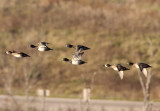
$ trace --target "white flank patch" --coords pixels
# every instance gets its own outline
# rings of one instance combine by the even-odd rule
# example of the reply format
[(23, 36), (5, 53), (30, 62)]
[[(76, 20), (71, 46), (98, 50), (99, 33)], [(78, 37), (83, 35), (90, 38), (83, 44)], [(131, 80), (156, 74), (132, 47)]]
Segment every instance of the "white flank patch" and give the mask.
[(118, 68), (116, 67), (112, 68), (116, 71), (118, 71)]
[(15, 54), (14, 56), (18, 58), (22, 57), (21, 56), (20, 54)]
[(45, 47), (38, 47), (38, 50), (41, 51), (45, 51)]
[(72, 60), (72, 64), (75, 65), (79, 65), (79, 61)]
[(120, 71), (118, 72), (121, 80), (123, 79), (124, 73), (123, 71)]
[(147, 69), (145, 68), (144, 67), (142, 71), (145, 76), (146, 78), (147, 76)]

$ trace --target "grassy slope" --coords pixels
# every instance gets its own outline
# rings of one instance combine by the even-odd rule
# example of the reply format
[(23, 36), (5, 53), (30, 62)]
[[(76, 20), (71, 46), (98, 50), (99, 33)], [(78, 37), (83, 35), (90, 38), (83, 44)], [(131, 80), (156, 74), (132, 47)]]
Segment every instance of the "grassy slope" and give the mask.
[[(53, 4), (40, 6), (36, 4), (30, 5), (26, 5), (19, 3), (20, 5), (9, 6), (5, 5), (0, 9), (0, 41), (1, 53), (8, 49), (13, 51), (13, 49), (26, 52), (33, 56), (31, 57), (33, 58), (20, 60), (15, 59), (1, 55), (4, 60), (1, 60), (1, 77), (5, 72), (4, 67), (8, 66), (9, 70), (7, 73), (9, 75), (15, 67), (13, 64), (16, 64), (16, 75), (13, 76), (14, 80), (13, 83), (15, 88), (20, 87), (17, 93), (22, 92), (25, 88), (23, 83), (24, 81), (24, 66), (30, 75), (39, 74), (38, 82), (36, 82), (35, 87), (43, 87), (51, 89), (53, 96), (75, 97), (80, 96), (83, 87), (90, 87), (92, 77), (94, 72), (96, 73), (92, 94), (93, 98), (100, 98), (137, 99), (142, 98), (142, 94), (137, 75), (137, 71), (134, 69), (125, 73), (125, 77), (123, 81), (120, 80), (116, 72), (102, 67), (103, 64), (108, 63), (112, 64), (116, 63), (120, 63), (124, 64), (129, 61), (139, 62), (149, 62), (150, 49), (146, 37), (149, 37), (153, 43), (154, 55), (152, 59), (153, 65), (152, 94), (151, 93), (152, 99), (160, 98), (158, 86), (160, 78), (159, 73), (159, 65), (160, 61), (159, 56), (160, 52), (159, 50), (160, 32), (159, 34), (160, 24), (159, 20), (160, 18), (159, 9), (157, 5), (151, 2), (139, 3), (131, 4), (115, 2), (115, 1), (103, 3), (99, 2), (90, 4), (90, 3), (78, 1), (79, 2), (61, 2), (60, 5)], [(67, 43), (88, 45), (93, 50), (86, 51), (84, 58), (88, 63), (81, 66), (73, 66), (69, 64), (61, 62), (62, 57), (71, 57), (72, 50), (67, 49), (63, 46)], [(55, 49), (53, 52), (39, 53), (29, 48), (29, 44), (38, 42), (40, 41), (47, 41), (53, 44), (49, 45)], [(3, 87), (3, 81), (1, 87)], [(85, 80), (82, 79), (84, 76)], [(19, 62), (19, 64), (15, 63)]]

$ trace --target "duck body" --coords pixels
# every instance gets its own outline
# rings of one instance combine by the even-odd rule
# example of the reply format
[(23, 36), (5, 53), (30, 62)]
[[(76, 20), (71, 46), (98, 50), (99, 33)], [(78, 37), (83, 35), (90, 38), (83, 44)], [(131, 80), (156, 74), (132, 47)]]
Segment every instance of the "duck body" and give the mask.
[(85, 61), (81, 60), (82, 58), (82, 54), (83, 56), (84, 52), (74, 52), (72, 55), (72, 60), (71, 60), (67, 58), (63, 58), (62, 62), (63, 61), (70, 62), (71, 64), (76, 65), (81, 65), (87, 63)]
[(85, 61), (79, 60), (74, 60), (72, 59), (71, 63), (74, 65), (81, 65), (87, 63)]
[(42, 51), (49, 51), (54, 49), (49, 48), (46, 46), (38, 46), (38, 51), (44, 52)]
[(125, 67), (120, 64), (114, 65), (106, 64), (105, 67), (107, 67), (111, 68), (116, 71), (117, 71), (119, 75), (121, 80), (122, 80), (124, 75), (124, 71), (129, 70), (129, 69)]
[(22, 52), (12, 51), (6, 51), (6, 53), (11, 55), (17, 58), (30, 57), (28, 54)]
[(138, 63), (137, 67), (138, 65), (141, 71), (142, 71), (144, 67), (145, 68), (150, 68), (151, 66), (145, 63)]
[(148, 74), (147, 72), (147, 68), (149, 68), (153, 67), (145, 63), (135, 63), (129, 62), (129, 65), (132, 66), (136, 67), (138, 69), (142, 72), (143, 72), (143, 73), (145, 76), (146, 78)]
[(29, 46), (32, 48), (37, 48), (39, 52), (40, 50), (41, 52), (53, 50), (54, 49), (49, 48), (48, 45), (50, 43), (45, 42), (41, 42), (37, 44), (39, 45), (38, 46), (32, 45)]

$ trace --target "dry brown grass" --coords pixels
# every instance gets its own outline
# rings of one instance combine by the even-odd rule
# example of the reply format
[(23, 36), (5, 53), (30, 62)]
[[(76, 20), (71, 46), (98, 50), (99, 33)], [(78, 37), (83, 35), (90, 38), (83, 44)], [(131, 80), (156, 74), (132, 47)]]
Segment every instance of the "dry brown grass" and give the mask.
[[(139, 84), (136, 70), (133, 70), (126, 72), (124, 80), (121, 82), (116, 72), (103, 68), (102, 65), (106, 63), (120, 63), (124, 64), (128, 61), (143, 62), (149, 62), (149, 46), (145, 37), (150, 37), (154, 45), (153, 73), (154, 73), (152, 87), (152, 98), (156, 99), (160, 96), (157, 92), (160, 78), (158, 74), (159, 70), (159, 64), (160, 60), (159, 57), (160, 51), (158, 50), (159, 46), (159, 42), (160, 16), (159, 12), (160, 10), (158, 5), (159, 1), (154, 1), (150, 0), (146, 2), (142, 1), (140, 2), (136, 0), (132, 3), (124, 1), (122, 2), (114, 0), (108, 1), (103, 0), (99, 1), (91, 0), (80, 0), (58, 1), (60, 2), (50, 0), (48, 1), (44, 0), (32, 2), (32, 0), (24, 1), (27, 3), (22, 3), (16, 0), (6, 3), (1, 3), (0, 14), (0, 44), (2, 53), (7, 50), (14, 50), (23, 51), (31, 55), (32, 57), (28, 59), (16, 60), (17, 78), (15, 77), (14, 88), (19, 88), (18, 92), (21, 92), (24, 87), (22, 83), (24, 79), (23, 72), (24, 65), (29, 72), (33, 66), (35, 68), (33, 73), (37, 72), (43, 76), (37, 80), (39, 80), (35, 85), (35, 87), (43, 87), (51, 89), (54, 96), (63, 96), (74, 97), (80, 95), (81, 91), (84, 86), (81, 76), (82, 73), (86, 75), (88, 85), (90, 83), (93, 72), (97, 72), (96, 78), (93, 91), (93, 97), (103, 98), (137, 99), (142, 97), (141, 89)], [(61, 62), (62, 57), (71, 57), (72, 50), (67, 49), (63, 47), (66, 43), (81, 44), (89, 46), (92, 50), (86, 52), (83, 59), (89, 62), (83, 66), (74, 66)], [(55, 49), (53, 52), (41, 53), (38, 52), (29, 48), (29, 44), (38, 42), (41, 41), (47, 41), (54, 44), (49, 45)], [(3, 76), (3, 71), (6, 66), (10, 67), (14, 64), (11, 60), (12, 57), (2, 55), (3, 60), (1, 63), (1, 76)], [(3, 83), (1, 83), (1, 87), (3, 87)]]

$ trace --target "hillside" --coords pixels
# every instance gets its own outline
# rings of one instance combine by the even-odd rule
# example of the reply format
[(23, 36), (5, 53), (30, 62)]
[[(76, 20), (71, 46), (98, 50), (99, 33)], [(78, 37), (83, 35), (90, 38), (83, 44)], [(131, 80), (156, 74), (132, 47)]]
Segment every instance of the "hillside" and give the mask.
[[(118, 75), (114, 70), (106, 69), (102, 66), (106, 63), (115, 64), (120, 63), (124, 65), (129, 61), (150, 63), (150, 54), (151, 48), (147, 40), (148, 37), (153, 45), (153, 56), (151, 60), (153, 66), (152, 71), (153, 75), (151, 87), (151, 99), (155, 100), (159, 100), (160, 96), (159, 89), (160, 74), (159, 76), (160, 66), (160, 51), (158, 50), (160, 46), (160, 15), (159, 11), (160, 11), (159, 1), (149, 0), (147, 1), (143, 0), (140, 2), (137, 0), (130, 2), (115, 0), (98, 0), (100, 1), (92, 0), (71, 0), (67, 1), (63, 0), (37, 0), (30, 0), (23, 2), (16, 0), (9, 2), (4, 2), (0, 1), (0, 53), (1, 51), (0, 72), (1, 79), (0, 86), (1, 88), (0, 93), (5, 93), (8, 91), (17, 94), (21, 94), (23, 95), (26, 88), (30, 88), (30, 94), (35, 94), (35, 89), (40, 88), (46, 88), (52, 90), (52, 96), (65, 97), (77, 97), (81, 96), (81, 92), (84, 87), (92, 87), (92, 98), (109, 99), (124, 99), (141, 100), (143, 97), (137, 74), (137, 69), (134, 68), (126, 73), (123, 81), (121, 81)], [(88, 63), (81, 66), (75, 66), (63, 62), (60, 60), (64, 57), (71, 58), (73, 50), (64, 47), (66, 43), (87, 45), (91, 50), (86, 51), (83, 57)], [(55, 50), (43, 53), (42, 53), (30, 48), (30, 44), (36, 44), (41, 41), (46, 41), (52, 44), (48, 45)], [(5, 55), (5, 50), (16, 50), (25, 52), (32, 56), (31, 58), (15, 59), (13, 57)], [(94, 82), (93, 81), (93, 75), (95, 75)], [(6, 87), (10, 87), (12, 89), (7, 89)]]

